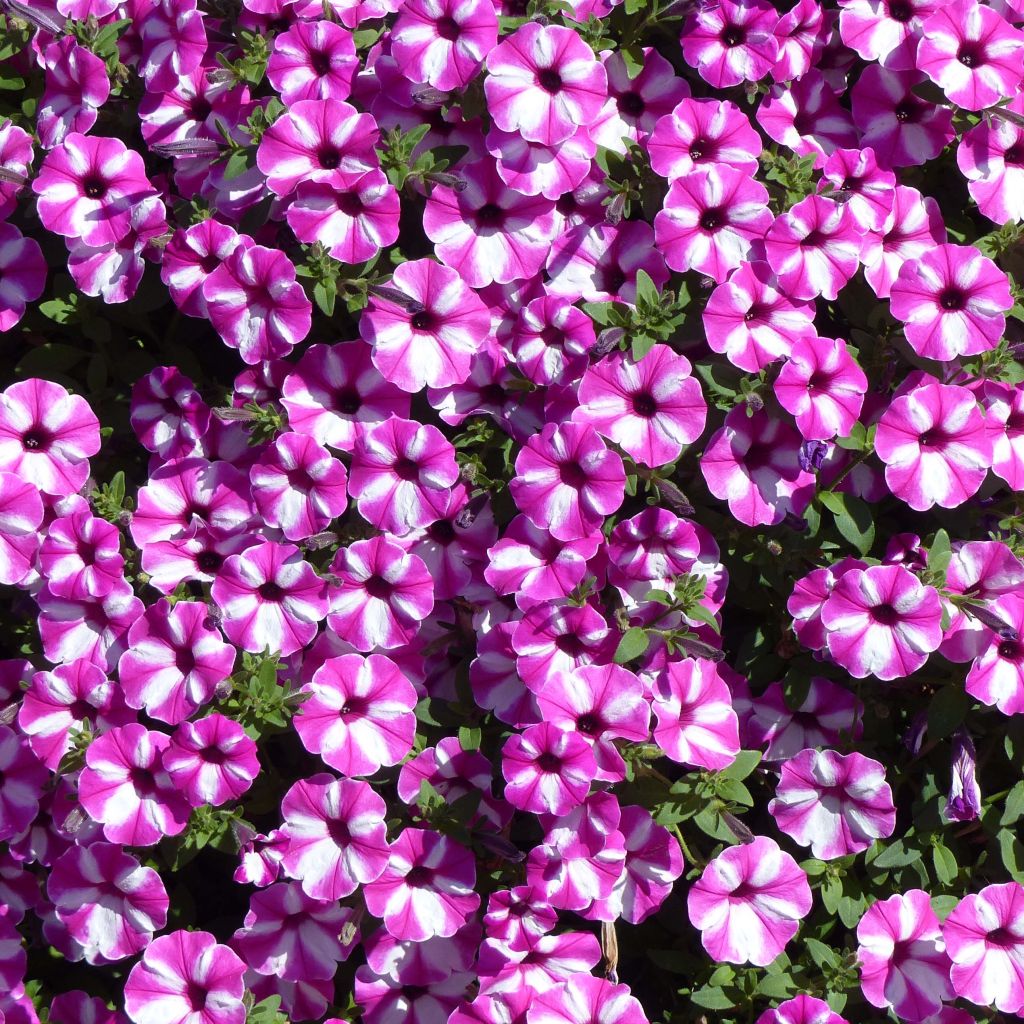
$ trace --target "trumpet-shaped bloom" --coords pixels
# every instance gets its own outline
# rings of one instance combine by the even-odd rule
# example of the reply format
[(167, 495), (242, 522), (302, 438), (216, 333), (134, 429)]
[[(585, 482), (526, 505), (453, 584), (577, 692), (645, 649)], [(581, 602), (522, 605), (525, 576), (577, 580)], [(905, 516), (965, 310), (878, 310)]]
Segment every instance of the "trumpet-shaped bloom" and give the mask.
[(411, 750), (416, 729), (414, 710), (417, 700), (416, 691), (394, 662), (381, 655), (347, 654), (325, 660), (302, 690), (312, 696), (302, 704), (294, 721), (295, 728), (306, 749), (321, 756), (326, 763), (346, 776), (371, 775), (381, 767), (397, 764)]
[(915, 510), (922, 511), (933, 507), (954, 508), (964, 503), (979, 490), (992, 463), (992, 437), (972, 391), (964, 387), (943, 384), (926, 377), (923, 383), (892, 401), (879, 420), (875, 444), (875, 452), (885, 464), (885, 480), (891, 491)]
[(880, 763), (857, 753), (843, 755), (831, 750), (818, 751), (806, 749), (782, 764), (775, 798), (767, 805), (780, 829), (801, 845), (810, 846), (814, 858), (829, 860), (866, 850), (875, 839), (890, 836), (895, 828), (895, 810), (890, 787), (885, 781), (885, 769)]
[(247, 1011), (243, 1002), (245, 964), (231, 948), (217, 943), (215, 937), (208, 932), (179, 930), (156, 939), (148, 946), (140, 962), (134, 966), (125, 983), (125, 1009), (134, 1024), (243, 1024)]
[(586, 423), (547, 423), (539, 434), (530, 438), (517, 457), (515, 465), (516, 475), (508, 486), (518, 506), (536, 526), (547, 530), (559, 540), (572, 541), (584, 538), (603, 522), (605, 516), (619, 508), (624, 497), (625, 473), (621, 458), (604, 444), (594, 427)]
[(488, 109), (496, 125), (503, 131), (521, 133), (525, 139), (556, 146), (570, 137), (578, 127), (587, 125), (597, 117), (607, 97), (608, 84), (605, 68), (575, 31), (561, 26), (527, 22), (491, 50), (486, 59), (488, 75), (484, 83)]
[(857, 678), (873, 675), (880, 679), (891, 680), (911, 674), (923, 665), (931, 652), (937, 649), (942, 639), (940, 598), (936, 589), (924, 585), (903, 565), (882, 565), (847, 571), (835, 583), (821, 609), (821, 620), (827, 631), (827, 649), (835, 661)]
[(740, 964), (749, 962), (757, 966), (765, 966), (773, 961), (797, 932), (800, 921), (810, 912), (812, 897), (806, 875), (793, 858), (770, 839), (758, 836), (751, 843), (729, 847), (710, 862), (688, 893), (687, 902), (691, 923), (700, 930), (703, 947), (714, 960)]

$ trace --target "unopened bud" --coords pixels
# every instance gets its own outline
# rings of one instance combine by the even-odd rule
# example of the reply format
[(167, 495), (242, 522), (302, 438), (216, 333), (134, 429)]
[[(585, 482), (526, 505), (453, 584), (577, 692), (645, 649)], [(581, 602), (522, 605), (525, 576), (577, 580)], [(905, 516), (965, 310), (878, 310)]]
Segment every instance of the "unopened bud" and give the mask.
[(399, 306), (408, 312), (414, 314), (425, 310), (422, 304), (402, 291), (389, 285), (371, 285), (368, 290), (372, 295)]
[(606, 210), (605, 220), (609, 225), (616, 226), (622, 221), (624, 214), (626, 199), (624, 193), (618, 193), (609, 204)]
[(27, 176), (17, 171), (4, 167), (0, 167), (0, 182), (22, 186), (28, 182)]
[(1018, 630), (994, 613), (986, 606), (967, 606), (965, 609), (968, 614), (995, 632), (1002, 640), (1015, 642), (1019, 640)]
[(695, 513), (694, 507), (689, 501), (683, 492), (672, 482), (662, 479), (657, 479), (654, 484), (666, 506), (677, 515), (684, 518), (692, 517)]
[(329, 530), (321, 533), (315, 534), (307, 538), (304, 543), (311, 550), (319, 550), (328, 547), (339, 540), (338, 536)]
[(754, 842), (756, 838), (751, 830), (741, 821), (735, 816), (726, 810), (720, 812), (723, 821), (740, 843), (744, 845), (748, 845)]
[(196, 138), (154, 144), (150, 148), (151, 152), (159, 156), (170, 157), (195, 156), (216, 156), (222, 151), (222, 147), (216, 140)]
[(423, 86), (413, 90), (412, 95), (413, 101), (418, 104), (430, 106), (439, 106), (447, 102), (449, 98), (448, 94), (430, 86)]
[(621, 327), (609, 327), (601, 331), (597, 338), (596, 343), (588, 352), (590, 359), (595, 362), (608, 354), (620, 345), (625, 336), (625, 330)]
[(453, 522), (455, 527), (461, 529), (466, 529), (473, 525), (477, 517), (487, 503), (487, 494), (481, 494), (471, 499), (467, 504), (456, 516)]
[(37, 4), (21, 2), (23, 0), (0, 0), (0, 8), (56, 36), (64, 36), (64, 24), (44, 10), (40, 10)]
[(253, 422), (256, 418), (256, 414), (250, 409), (234, 407), (220, 407), (214, 408), (213, 413), (220, 419), (224, 421), (239, 422)]

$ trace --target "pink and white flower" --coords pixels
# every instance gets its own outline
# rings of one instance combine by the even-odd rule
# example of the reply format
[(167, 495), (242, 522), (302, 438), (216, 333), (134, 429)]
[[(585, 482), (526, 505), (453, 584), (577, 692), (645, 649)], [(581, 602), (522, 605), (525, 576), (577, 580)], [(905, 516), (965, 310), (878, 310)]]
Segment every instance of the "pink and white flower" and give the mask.
[(672, 760), (712, 770), (719, 770), (731, 764), (740, 750), (738, 718), (733, 708), (729, 688), (711, 661), (688, 658), (681, 661), (670, 662), (655, 683), (653, 708), (657, 721), (653, 734), (655, 742)]
[(278, 92), (286, 106), (305, 100), (344, 100), (348, 98), (359, 66), (351, 33), (341, 26), (325, 19), (314, 21), (298, 21), (286, 31), (276, 35), (267, 65), (267, 79)]
[(367, 540), (357, 541), (339, 551), (331, 565), (331, 571), (338, 579), (338, 585), (331, 588), (328, 627), (357, 650), (367, 652), (379, 647), (388, 650), (404, 646), (417, 634), (423, 621), (434, 607), (434, 584), (427, 566), (419, 556), (405, 551), (401, 546), (385, 537), (375, 537)]
[(992, 463), (992, 437), (972, 391), (960, 386), (943, 384), (927, 376), (922, 383), (892, 401), (879, 420), (874, 449), (885, 465), (885, 480), (892, 493), (916, 510), (921, 511), (934, 507), (953, 508), (963, 504), (979, 490)]
[(604, 67), (574, 30), (556, 25), (544, 25), (528, 22), (503, 39), (486, 57), (487, 74), (484, 85), (489, 113), (498, 127), (505, 132), (519, 132), (525, 139), (553, 146), (565, 141), (581, 126), (585, 126), (596, 118), (607, 97), (607, 75)]
[(780, 416), (772, 417), (765, 409), (748, 416), (743, 405), (739, 405), (727, 414), (724, 426), (711, 437), (700, 460), (701, 471), (713, 496), (727, 501), (733, 517), (747, 526), (779, 524), (790, 513), (799, 516), (807, 508), (813, 495), (815, 477), (800, 466), (799, 455), (801, 441), (799, 436)]
[(53, 902), (57, 914), (89, 964), (104, 963), (123, 959), (143, 950), (152, 942), (154, 933), (166, 925), (169, 900), (163, 883), (156, 869), (142, 866), (138, 860), (115, 844), (95, 842), (85, 846), (72, 846), (53, 863), (47, 881), (47, 894)]
[(773, 840), (758, 835), (751, 843), (729, 847), (710, 862), (688, 893), (687, 902), (691, 923), (701, 931), (702, 945), (714, 961), (765, 966), (773, 961), (796, 934), (800, 922), (811, 910), (812, 897), (806, 874), (789, 854), (781, 850)]
[(0, 472), (0, 583), (13, 586), (22, 583), (34, 568), (40, 543), (38, 531), (43, 522), (44, 514), (42, 498), (38, 488), (13, 473)]
[(309, 334), (313, 308), (296, 276), (295, 266), (282, 251), (244, 242), (236, 246), (205, 279), (202, 285), (202, 295), (208, 317), (226, 345), (238, 350), (243, 360), (251, 365), (286, 355)]
[(190, 808), (160, 763), (161, 755), (170, 743), (169, 737), (138, 724), (127, 724), (97, 737), (88, 747), (79, 783), (79, 799), (84, 810), (94, 819), (102, 823), (104, 835), (109, 842), (133, 846), (153, 846), (164, 836), (174, 836), (183, 831), (188, 821)]
[(359, 886), (375, 881), (388, 866), (389, 854), (385, 822), (386, 806), (383, 799), (365, 782), (350, 779), (338, 780), (324, 773), (294, 784), (285, 794), (281, 807), (283, 822), (280, 833), (286, 840), (282, 861), (283, 870), (287, 875), (300, 881), (304, 892), (314, 898), (327, 901), (337, 900), (349, 895)]
[(84, 46), (77, 45), (71, 36), (66, 36), (50, 44), (43, 52), (43, 61), (46, 71), (46, 87), (37, 111), (37, 129), (41, 145), (49, 150), (63, 142), (70, 132), (85, 134), (95, 125), (99, 110), (110, 94), (110, 83), (104, 62)]
[(802, 339), (795, 342), (773, 386), (780, 405), (793, 415), (802, 436), (810, 440), (829, 440), (836, 436), (847, 436), (860, 414), (868, 384), (866, 375), (850, 354), (841, 339), (818, 338), (812, 341)]
[(938, 648), (942, 638), (940, 598), (935, 589), (922, 583), (903, 565), (880, 565), (861, 569), (851, 569), (838, 578), (821, 608), (821, 621), (827, 631), (827, 647), (832, 659), (858, 679), (872, 675), (888, 681), (910, 675), (924, 664), (930, 653)]
[(134, 1024), (243, 1024), (247, 1015), (243, 1001), (245, 964), (230, 947), (218, 943), (209, 932), (180, 930), (156, 939), (147, 947), (140, 962), (134, 966), (125, 983), (125, 1009)]
[(558, 815), (563, 815), (583, 802), (597, 773), (597, 766), (590, 744), (579, 732), (562, 728), (549, 722), (527, 727), (521, 734), (512, 734), (502, 748), (501, 770), (506, 782), (504, 794), (506, 800), (520, 810)]
[(310, 437), (296, 432), (288, 432), (280, 435), (250, 470), (253, 496), (258, 510), (267, 524), (279, 528), (289, 541), (299, 541), (325, 530), (334, 519), (342, 514), (347, 504), (347, 475), (344, 465)]
[(391, 32), (391, 51), (403, 74), (413, 82), (427, 84), (439, 90), (446, 91), (463, 88), (474, 78), (484, 59), (495, 47), (498, 41), (498, 20), (491, 0), (408, 0), (401, 8)]
[(950, 976), (955, 994), (977, 1005), (992, 1006), (1008, 1014), (1018, 1014), (1024, 1006), (1024, 981), (1019, 967), (1024, 953), (1024, 887), (1014, 881), (985, 886), (979, 893), (965, 896), (942, 924), (942, 937), (953, 965)]
[(929, 248), (915, 259), (904, 262), (891, 288), (890, 307), (893, 315), (904, 323), (904, 333), (911, 346), (921, 356), (938, 361), (949, 361), (961, 355), (973, 355), (994, 348), (1005, 330), (1005, 313), (1013, 304), (1007, 275), (974, 247), (945, 244)]
[(189, 601), (170, 602), (161, 600), (150, 606), (129, 630), (127, 649), (118, 662), (118, 673), (122, 691), (129, 706), (145, 710), (152, 717), (172, 725), (181, 722), (212, 699), (216, 686), (230, 676), (235, 660), (235, 649), (225, 642), (218, 631), (208, 625), (209, 609), (205, 603)]
[(60, 145), (47, 154), (31, 187), (38, 197), (37, 206), (40, 219), (46, 229), (70, 239), (78, 238), (93, 247), (117, 243), (130, 229), (132, 208), (143, 199), (156, 193), (146, 176), (142, 157), (118, 139), (93, 137), (72, 131)]
[(926, 892), (915, 889), (872, 904), (857, 926), (858, 956), (861, 966), (861, 988), (869, 1003), (882, 1009), (891, 1007), (901, 1020), (922, 1021), (941, 1010), (943, 999), (951, 999), (954, 995), (949, 977), (951, 965), (939, 923)]
[(327, 587), (295, 545), (265, 541), (227, 558), (211, 589), (211, 596), (222, 613), (224, 631), (230, 641), (253, 653), (259, 653), (268, 648), (286, 657), (309, 645), (328, 610)]
[(33, 302), (41, 296), (46, 285), (47, 265), (39, 244), (34, 238), (24, 237), (18, 227), (3, 222), (0, 226), (0, 332), (9, 331), (21, 320), (29, 303)]
[(89, 474), (89, 457), (97, 452), (100, 446), (99, 422), (85, 399), (50, 381), (33, 378), (12, 384), (0, 394), (0, 471), (12, 473), (50, 496), (65, 497), (80, 490)]
[(559, 540), (572, 541), (584, 538), (603, 522), (605, 516), (619, 508), (624, 497), (625, 473), (621, 458), (604, 444), (594, 427), (586, 423), (547, 423), (539, 434), (529, 439), (516, 458), (516, 474), (508, 486), (517, 504), (535, 525), (548, 531)]
[(891, 836), (895, 826), (895, 809), (890, 788), (885, 779), (885, 769), (879, 762), (854, 752), (844, 755), (832, 750), (817, 751), (806, 749), (783, 763), (775, 798), (767, 805), (780, 829), (801, 845), (810, 846), (813, 857), (823, 860), (830, 860), (867, 850), (875, 839)]
[(915, 63), (917, 67), (943, 90), (952, 103), (969, 110), (978, 110), (1018, 94), (1024, 70), (1024, 34), (1014, 27), (996, 10), (975, 0), (956, 0), (951, 4), (941, 5), (923, 21)]
[(579, 972), (561, 984), (539, 994), (529, 1007), (526, 1014), (527, 1024), (648, 1024), (648, 1020), (639, 1001), (631, 994), (628, 986)]
[(659, 119), (647, 143), (652, 169), (671, 181), (684, 177), (702, 165), (728, 165), (740, 170), (754, 171), (757, 166), (757, 159), (762, 150), (762, 142), (743, 110), (729, 100), (686, 98), (681, 100), (672, 111)]
[(194, 722), (183, 722), (178, 725), (161, 757), (162, 766), (192, 806), (197, 807), (207, 804), (218, 806), (237, 799), (250, 788), (260, 770), (255, 743), (238, 723), (214, 711)]
[(25, 833), (36, 817), (44, 787), (49, 781), (49, 772), (33, 752), (26, 738), (6, 725), (0, 725), (0, 772), (4, 781), (0, 793), (0, 841), (8, 841)]
[(367, 909), (370, 913), (382, 918), (388, 933), (397, 939), (421, 942), (436, 936), (447, 938), (455, 934), (479, 905), (480, 897), (474, 890), (476, 876), (475, 861), (471, 852), (451, 838), (434, 831), (410, 828), (402, 831), (391, 846), (387, 867), (379, 877), (366, 885), (363, 891)]
[(294, 720), (295, 729), (306, 749), (321, 756), (326, 763), (346, 776), (371, 775), (381, 767), (397, 764), (411, 750), (416, 729), (414, 709), (418, 699), (414, 687), (390, 659), (382, 655), (347, 654), (327, 659), (301, 691), (311, 695), (301, 706)]
[(757, 81), (770, 71), (778, 56), (778, 39), (774, 33), (779, 19), (775, 8), (764, 0), (725, 0), (715, 6), (700, 6), (691, 13), (685, 25), (681, 40), (684, 59), (713, 87), (720, 88), (738, 85), (742, 81)]

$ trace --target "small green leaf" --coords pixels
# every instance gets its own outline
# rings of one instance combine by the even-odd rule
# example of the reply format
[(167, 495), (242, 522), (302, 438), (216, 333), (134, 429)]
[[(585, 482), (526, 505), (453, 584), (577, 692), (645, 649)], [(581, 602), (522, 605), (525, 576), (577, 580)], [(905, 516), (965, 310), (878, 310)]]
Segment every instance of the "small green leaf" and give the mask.
[(838, 965), (839, 959), (834, 950), (823, 942), (809, 937), (804, 940), (807, 949), (810, 954), (813, 961), (819, 967), (827, 966), (834, 967)]
[(650, 639), (646, 631), (640, 627), (632, 627), (624, 633), (615, 652), (614, 659), (615, 664), (625, 664), (641, 656), (648, 648)]
[(249, 168), (248, 157), (248, 151), (244, 149), (239, 149), (232, 153), (225, 165), (223, 176), (225, 180), (232, 180), (240, 177), (247, 172)]
[(1024, 782), (1017, 782), (1010, 791), (1006, 798), (1002, 815), (999, 822), (1001, 826), (1011, 825), (1018, 821), (1024, 814)]
[(642, 303), (655, 308), (660, 303), (660, 296), (657, 288), (649, 274), (644, 269), (638, 269), (636, 277), (636, 293), (638, 304)]
[(458, 733), (459, 742), (463, 751), (468, 752), (472, 752), (476, 751), (480, 748), (481, 738), (481, 729), (477, 727), (460, 726)]
[(941, 843), (937, 843), (932, 849), (932, 858), (936, 876), (943, 885), (949, 885), (957, 878), (959, 869), (956, 859), (953, 853)]
[(631, 354), (634, 361), (638, 363), (644, 359), (657, 343), (658, 339), (653, 336), (645, 334), (637, 334), (632, 337), (631, 344)]
[(944, 574), (950, 562), (952, 555), (949, 535), (944, 529), (940, 529), (936, 533), (928, 552), (928, 569), (934, 572)]
[(734, 1000), (727, 995), (721, 987), (706, 986), (693, 992), (690, 996), (690, 1000), (696, 1005), (702, 1008), (712, 1010), (722, 1010), (731, 1009), (735, 1004)]
[(927, 714), (929, 736), (933, 739), (941, 739), (950, 735), (964, 721), (970, 702), (965, 692), (958, 684), (952, 684), (942, 688), (929, 702)]
[(748, 777), (756, 768), (761, 761), (762, 755), (760, 751), (743, 751), (739, 752), (733, 762), (719, 773), (723, 776), (737, 780), (742, 780)]

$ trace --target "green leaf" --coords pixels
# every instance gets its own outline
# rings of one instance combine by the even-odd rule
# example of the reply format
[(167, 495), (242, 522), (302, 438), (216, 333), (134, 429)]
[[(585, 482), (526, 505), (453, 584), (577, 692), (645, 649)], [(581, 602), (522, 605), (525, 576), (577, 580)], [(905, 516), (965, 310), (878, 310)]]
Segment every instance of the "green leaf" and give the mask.
[(658, 339), (653, 336), (645, 334), (636, 334), (632, 337), (631, 346), (631, 354), (634, 361), (638, 363), (644, 359), (657, 343)]
[(246, 173), (249, 168), (248, 157), (248, 151), (244, 149), (239, 149), (232, 153), (225, 165), (223, 176), (225, 180), (231, 180), (236, 179)]
[[(642, 52), (639, 47), (626, 47), (620, 50), (628, 79), (632, 80), (636, 79), (642, 71), (644, 66), (642, 56)], [(627, 0), (626, 4), (627, 8), (631, 2), (637, 2), (637, 0)], [(638, 0), (642, 3), (645, 0)]]
[(959, 869), (956, 859), (953, 853), (941, 843), (937, 843), (932, 849), (932, 858), (936, 876), (943, 885), (949, 885), (957, 878)]
[(954, 895), (937, 895), (931, 897), (930, 901), (933, 910), (940, 921), (945, 919), (959, 903), (959, 898)]
[(644, 269), (638, 269), (636, 277), (636, 294), (638, 304), (643, 303), (652, 307), (657, 307), (660, 301), (660, 294), (650, 275)]
[(845, 895), (840, 899), (837, 909), (838, 916), (844, 925), (851, 930), (857, 926), (866, 908), (866, 902), (863, 896), (855, 898)]
[(463, 751), (468, 752), (472, 752), (476, 751), (480, 748), (481, 740), (481, 729), (477, 727), (460, 726), (458, 733), (459, 742)]
[(902, 867), (906, 866), (921, 858), (921, 853), (920, 849), (907, 848), (903, 840), (899, 839), (887, 846), (872, 862), (872, 867), (883, 869)]
[(949, 535), (944, 529), (940, 529), (936, 533), (928, 552), (928, 570), (944, 574), (950, 562), (952, 555)]
[(761, 979), (758, 983), (754, 993), (758, 995), (773, 999), (787, 999), (796, 991), (796, 984), (790, 975), (783, 973), (781, 974), (769, 975)]
[(720, 778), (717, 784), (716, 791), (719, 797), (726, 801), (750, 807), (754, 806), (754, 800), (746, 786), (739, 779), (727, 778)]
[(696, 1005), (705, 1009), (716, 1010), (722, 1010), (731, 1009), (735, 1004), (734, 1000), (727, 995), (722, 988), (713, 986), (705, 986), (693, 992), (690, 996), (690, 1000)]
[(687, 609), (685, 613), (687, 617), (695, 621), (701, 622), (712, 628), (714, 632), (720, 634), (721, 630), (720, 625), (715, 616), (705, 605), (700, 604), (696, 604)]
[(942, 688), (929, 702), (927, 714), (929, 736), (934, 739), (941, 739), (950, 735), (964, 720), (970, 703), (965, 691), (957, 684), (952, 684)]
[(999, 831), (997, 838), (999, 843), (1002, 862), (1014, 881), (1024, 882), (1024, 849), (1015, 832), (1004, 828)]
[(835, 914), (843, 897), (843, 888), (841, 880), (833, 877), (826, 880), (822, 886), (820, 892), (824, 906), (830, 914)]
[(861, 499), (853, 495), (829, 491), (823, 491), (818, 494), (819, 502), (833, 514), (836, 527), (841, 536), (854, 546), (862, 554), (866, 554), (874, 543), (875, 531), (873, 517), (869, 506)]
[(838, 965), (839, 959), (834, 950), (824, 943), (818, 940), (809, 937), (804, 940), (806, 948), (810, 954), (813, 961), (819, 967), (829, 966), (834, 967)]
[(742, 780), (748, 777), (756, 768), (761, 760), (763, 754), (759, 751), (749, 751), (741, 750), (729, 766), (721, 770), (720, 775), (731, 779)]
[(646, 631), (640, 627), (632, 627), (624, 633), (615, 652), (614, 659), (615, 664), (625, 664), (642, 655), (649, 645), (650, 639)]
[(1011, 825), (1018, 821), (1024, 814), (1024, 782), (1017, 782), (1008, 794), (1004, 806), (1004, 810), (999, 822), (1001, 826)]
[(330, 278), (325, 281), (319, 281), (314, 286), (313, 297), (318, 307), (326, 316), (333, 316), (337, 295), (337, 283), (335, 279)]

